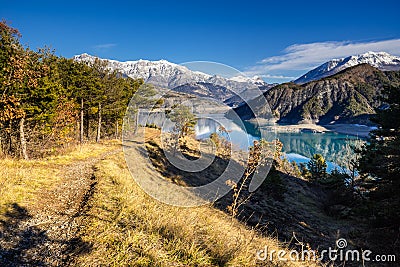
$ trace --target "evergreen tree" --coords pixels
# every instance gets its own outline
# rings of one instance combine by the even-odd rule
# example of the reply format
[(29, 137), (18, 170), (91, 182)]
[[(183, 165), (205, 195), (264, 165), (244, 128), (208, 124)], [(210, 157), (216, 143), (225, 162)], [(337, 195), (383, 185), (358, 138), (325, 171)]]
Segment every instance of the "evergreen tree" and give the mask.
[(197, 122), (197, 119), (195, 115), (191, 112), (189, 107), (182, 105), (177, 105), (173, 110), (168, 116), (171, 121), (175, 123), (175, 129), (177, 133), (178, 131), (178, 138), (183, 137), (193, 132), (193, 129)]
[(186, 145), (186, 140), (185, 142), (184, 137), (194, 132), (194, 127), (197, 123), (197, 119), (195, 115), (191, 111), (189, 107), (180, 104), (176, 105), (172, 111), (168, 112), (167, 116), (171, 121), (175, 123), (174, 128), (173, 127), (174, 132), (172, 142), (174, 154), (177, 150), (178, 146), (180, 146), (183, 140), (183, 147), (187, 146)]
[(363, 178), (362, 187), (372, 203), (369, 206), (370, 213), (374, 215), (379, 226), (392, 227), (398, 231), (398, 226), (400, 222), (400, 118), (400, 85), (391, 85), (384, 88), (382, 100), (386, 103), (385, 108), (378, 109), (376, 114), (371, 120), (379, 125), (378, 129), (372, 132), (368, 141), (360, 152), (359, 169)]
[(311, 180), (314, 181), (314, 182), (326, 177), (327, 171), (326, 173), (327, 166), (326, 162), (323, 156), (319, 154), (314, 154), (310, 161), (307, 164), (307, 168), (308, 168), (310, 172)]
[(399, 193), (400, 185), (400, 86), (395, 86), (391, 85), (386, 87), (384, 91), (383, 101), (388, 104), (387, 108), (378, 109), (376, 114), (371, 120), (379, 125), (378, 129), (373, 131), (367, 143), (361, 151), (361, 158), (359, 161), (359, 167), (361, 172), (365, 177), (368, 175), (373, 176), (370, 182), (382, 188), (384, 187), (389, 190), (397, 190)]
[[(105, 107), (104, 108), (104, 119), (107, 125), (113, 125), (112, 129), (109, 129), (111, 135), (115, 136), (115, 138), (118, 138), (120, 133), (120, 129), (122, 126), (123, 119), (129, 103), (134, 94), (138, 92), (139, 88), (143, 86), (143, 80), (141, 79), (124, 78), (118, 73), (114, 71), (113, 77), (110, 81), (110, 93)], [(156, 90), (151, 89), (154, 95)]]

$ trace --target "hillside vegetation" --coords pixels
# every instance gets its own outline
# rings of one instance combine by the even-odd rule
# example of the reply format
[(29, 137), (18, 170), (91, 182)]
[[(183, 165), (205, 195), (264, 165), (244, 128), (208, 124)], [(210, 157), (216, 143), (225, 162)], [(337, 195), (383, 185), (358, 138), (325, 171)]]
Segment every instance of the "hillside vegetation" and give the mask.
[[(369, 124), (369, 116), (375, 113), (375, 109), (379, 107), (382, 103), (379, 98), (384, 87), (389, 84), (394, 84), (399, 82), (399, 71), (387, 72), (383, 72), (367, 64), (362, 64), (347, 69), (335, 75), (319, 80), (300, 85), (293, 83), (286, 83), (276, 86), (263, 94), (266, 98), (275, 117), (280, 123), (309, 123), (328, 124), (332, 122), (339, 123), (354, 123)], [(250, 119), (255, 115), (249, 109), (246, 104), (236, 109), (239, 115), (245, 119)], [(255, 108), (254, 112), (261, 117), (269, 111), (263, 106), (257, 105), (257, 99), (251, 101), (251, 106)]]

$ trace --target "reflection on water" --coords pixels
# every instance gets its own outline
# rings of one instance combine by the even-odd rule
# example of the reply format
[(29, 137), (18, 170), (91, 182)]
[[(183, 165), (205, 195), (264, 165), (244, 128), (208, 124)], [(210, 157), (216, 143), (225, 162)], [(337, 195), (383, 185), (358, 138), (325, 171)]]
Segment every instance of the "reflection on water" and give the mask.
[[(346, 151), (345, 147), (352, 140), (356, 140), (357, 137), (330, 132), (322, 133), (313, 133), (309, 132), (299, 133), (285, 133), (277, 133), (263, 134), (264, 136), (268, 136), (272, 139), (277, 138), (283, 143), (283, 150), (290, 161), (293, 160), (299, 163), (306, 163), (316, 153), (323, 155), (328, 162), (328, 172), (337, 166), (335, 163), (339, 163), (345, 155)], [(230, 140), (233, 144), (242, 149), (246, 149), (256, 140), (260, 139), (260, 132), (266, 129), (256, 129), (250, 124), (245, 123), (246, 131), (234, 122), (226, 118), (217, 117), (218, 121), (228, 130), (230, 131)], [(198, 138), (207, 138), (212, 132), (217, 132), (219, 125), (216, 119), (212, 118), (213, 119), (200, 119), (196, 127), (196, 134)]]
[(252, 145), (254, 140), (259, 140), (261, 135), (253, 135), (250, 133), (245, 131), (234, 122), (222, 116), (208, 115), (207, 117), (199, 118), (195, 128), (196, 137), (200, 139), (208, 138), (211, 133), (217, 133), (220, 126), (223, 126), (228, 132), (228, 137), (224, 136), (230, 142), (238, 149), (245, 150)]
[(317, 153), (323, 155), (326, 160), (330, 161), (335, 162), (342, 157), (345, 150), (345, 146), (352, 140), (358, 139), (357, 137), (340, 134), (332, 132), (327, 132), (325, 133), (282, 133), (278, 134), (278, 137), (282, 142), (284, 146), (283, 149), (286, 153), (293, 153), (302, 155), (309, 158), (313, 155)]
[[(316, 153), (323, 155), (328, 162), (328, 172), (337, 166), (335, 163), (340, 163), (341, 159), (346, 156), (346, 145), (352, 140), (356, 140), (357, 137), (332, 132), (320, 133), (312, 133), (308, 132), (300, 133), (277, 133), (269, 131), (268, 127), (264, 128), (254, 128), (253, 124), (240, 122), (235, 122), (223, 116), (223, 114), (204, 114), (198, 116), (199, 118), (195, 128), (196, 137), (200, 139), (208, 138), (211, 133), (218, 132), (219, 125), (225, 127), (229, 132), (228, 140), (238, 149), (246, 150), (252, 145), (254, 140), (259, 140), (262, 135), (267, 141), (271, 141), (277, 138), (283, 143), (283, 150), (290, 161), (293, 160), (299, 163), (305, 163)], [(154, 123), (161, 127), (164, 132), (172, 131), (173, 123), (164, 116), (166, 115), (162, 112), (160, 113), (154, 113), (146, 114), (148, 118), (139, 119), (142, 125), (146, 123)]]

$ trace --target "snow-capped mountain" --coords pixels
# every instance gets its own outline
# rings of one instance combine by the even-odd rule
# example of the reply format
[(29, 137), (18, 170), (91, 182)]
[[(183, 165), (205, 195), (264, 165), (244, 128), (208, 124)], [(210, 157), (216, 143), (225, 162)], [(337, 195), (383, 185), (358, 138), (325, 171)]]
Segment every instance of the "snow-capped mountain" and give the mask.
[(249, 82), (259, 86), (263, 86), (267, 84), (266, 83), (262, 78), (258, 76), (254, 76), (251, 78), (239, 75), (237, 76), (232, 77), (228, 80), (236, 82), (247, 83)]
[[(185, 67), (166, 61), (167, 60), (151, 61), (146, 60), (128, 61), (122, 62), (114, 60), (97, 58), (103, 61), (107, 61), (111, 70), (117, 70), (123, 74), (134, 79), (141, 78), (146, 82), (154, 84), (154, 85), (171, 89), (177, 86), (190, 82), (194, 82), (203, 81), (208, 79), (212, 76), (204, 73), (192, 71)], [(93, 62), (97, 57), (89, 55), (85, 53), (85, 54), (74, 56), (74, 61)]]
[[(182, 86), (185, 86), (185, 91), (187, 92), (196, 94), (196, 90), (208, 83), (208, 90), (213, 91), (212, 85), (215, 85), (215, 92), (212, 94), (222, 94), (226, 91), (226, 95), (219, 95), (218, 99), (224, 100), (233, 96), (231, 90), (235, 93), (240, 93), (248, 89), (261, 88), (259, 87), (265, 88), (269, 85), (260, 78), (256, 76), (251, 78), (239, 75), (231, 78), (226, 78), (215, 75), (211, 75), (197, 71), (193, 71), (184, 66), (172, 63), (165, 60), (153, 61), (143, 60), (119, 62), (121, 61), (98, 58), (103, 61), (107, 61), (111, 70), (117, 70), (122, 73), (122, 74), (132, 78), (143, 78), (145, 82), (153, 84), (157, 86), (171, 89), (180, 88), (182, 91)], [(86, 62), (94, 62), (96, 57), (86, 54), (74, 56), (74, 60)], [(193, 88), (192, 93), (190, 89), (191, 85)], [(226, 90), (220, 88), (225, 86)]]
[(400, 70), (400, 57), (389, 54), (385, 52), (369, 52), (362, 54), (338, 59), (334, 59), (325, 63), (314, 69), (308, 72), (293, 82), (300, 84), (306, 83), (314, 80), (318, 80), (335, 74), (347, 68), (361, 64), (366, 63), (370, 65), (383, 71), (392, 70)]

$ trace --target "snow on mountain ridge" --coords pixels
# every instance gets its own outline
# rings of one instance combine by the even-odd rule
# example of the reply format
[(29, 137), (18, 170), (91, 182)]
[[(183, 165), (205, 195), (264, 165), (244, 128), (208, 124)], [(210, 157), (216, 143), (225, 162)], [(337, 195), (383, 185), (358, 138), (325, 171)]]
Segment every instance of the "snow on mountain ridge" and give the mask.
[[(230, 78), (226, 78), (216, 75), (211, 75), (198, 71), (193, 71), (186, 67), (165, 60), (151, 61), (142, 59), (135, 61), (128, 61), (122, 62), (115, 60), (97, 58), (100, 60), (108, 62), (108, 66), (113, 70), (118, 70), (123, 74), (133, 78), (143, 78), (146, 82), (151, 83), (157, 86), (173, 89), (186, 84), (201, 83), (206, 83), (213, 84), (216, 86), (222, 86), (237, 93), (250, 88), (257, 88), (263, 86), (269, 86), (262, 79), (256, 76), (251, 78), (240, 75)], [(92, 56), (85, 53), (83, 54), (74, 56), (73, 60), (87, 62), (94, 62), (97, 57)], [(227, 98), (232, 96), (226, 94)]]
[[(192, 81), (202, 81), (209, 78), (209, 75), (199, 72), (194, 72), (183, 66), (165, 60), (151, 61), (142, 59), (134, 61), (128, 61), (122, 62), (115, 60), (98, 58), (101, 60), (108, 62), (110, 69), (117, 70), (126, 75), (132, 78), (142, 78), (147, 82), (152, 83), (155, 85), (172, 89), (177, 86)], [(93, 62), (97, 57), (86, 54), (74, 56), (74, 61)]]
[(251, 82), (255, 84), (259, 83), (260, 85), (265, 84), (265, 83), (262, 79), (262, 78), (258, 76), (248, 77), (240, 75), (236, 76), (229, 78), (229, 80), (239, 82)]
[(293, 82), (300, 84), (306, 83), (315, 80), (321, 79), (335, 74), (347, 68), (361, 64), (366, 63), (381, 70), (400, 70), (400, 57), (392, 55), (388, 53), (384, 52), (370, 52), (372, 51), (361, 54), (338, 59), (334, 59), (330, 61), (326, 62), (318, 67), (308, 72)]

